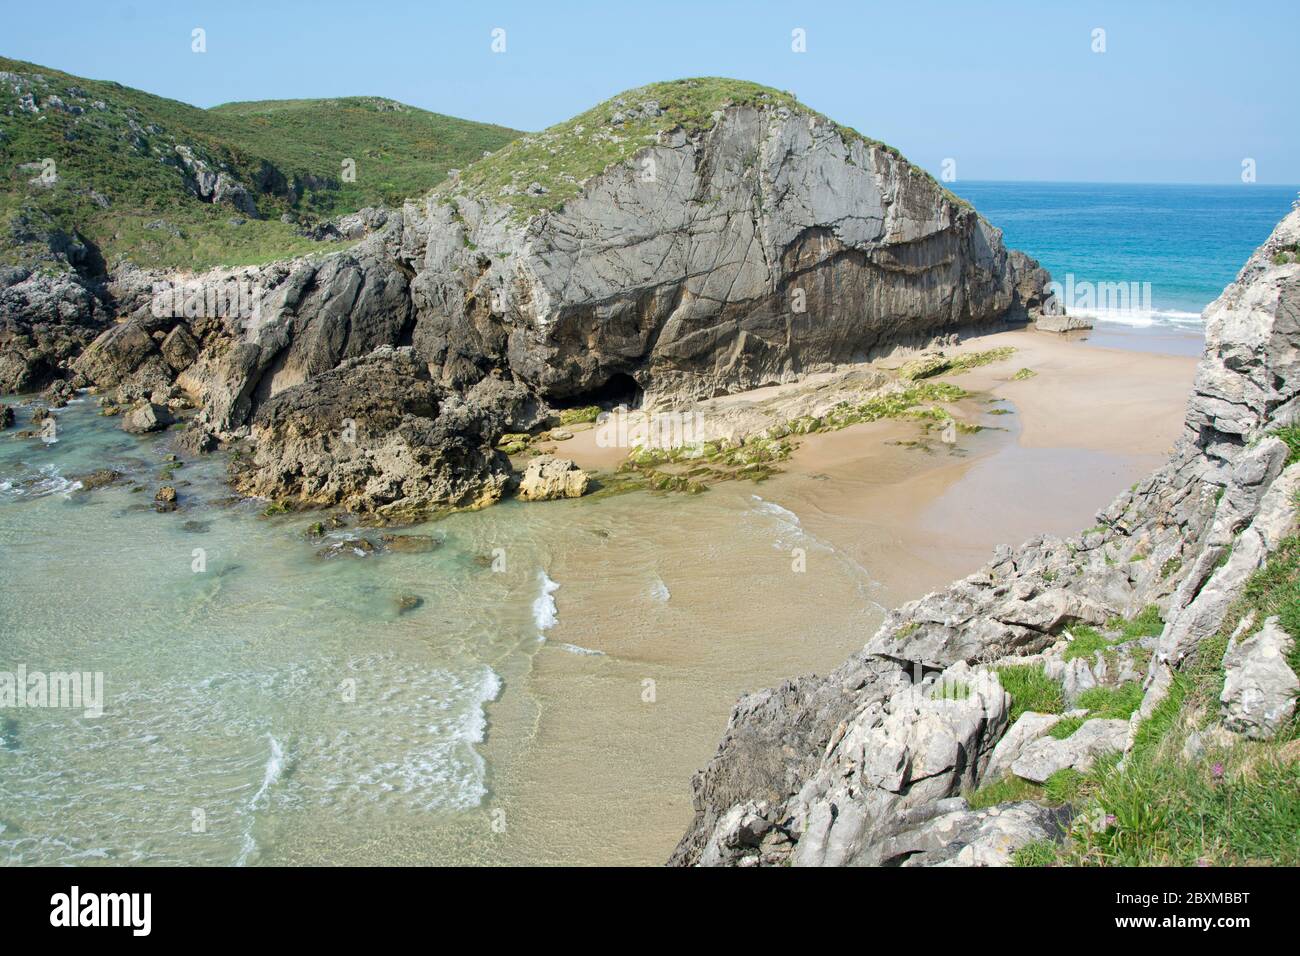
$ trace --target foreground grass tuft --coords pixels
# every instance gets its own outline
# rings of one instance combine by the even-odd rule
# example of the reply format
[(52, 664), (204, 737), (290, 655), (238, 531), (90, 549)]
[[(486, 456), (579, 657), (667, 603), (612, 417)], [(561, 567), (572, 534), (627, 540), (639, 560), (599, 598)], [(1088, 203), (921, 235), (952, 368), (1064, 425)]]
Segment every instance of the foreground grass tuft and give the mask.
[(1048, 677), (1041, 665), (1015, 665), (998, 669), (997, 673), (1002, 686), (1011, 696), (1013, 702), (1008, 722), (1013, 725), (1025, 712), (1060, 713), (1064, 707), (1062, 688), (1058, 682)]

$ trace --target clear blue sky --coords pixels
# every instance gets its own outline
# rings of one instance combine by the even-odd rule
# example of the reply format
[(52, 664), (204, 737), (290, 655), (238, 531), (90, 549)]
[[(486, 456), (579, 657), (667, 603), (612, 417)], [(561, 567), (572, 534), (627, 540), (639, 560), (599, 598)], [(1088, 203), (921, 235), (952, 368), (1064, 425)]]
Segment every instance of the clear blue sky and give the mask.
[[(959, 178), (1156, 182), (1239, 182), (1242, 158), (1255, 158), (1260, 183), (1300, 183), (1300, 84), (1296, 68), (1300, 5), (1290, 2), (1214, 3), (1208, 0), (1103, 2), (807, 1), (801, 3), (650, 0), (487, 2), (367, 2), (363, 0), (180, 2), (68, 0), (8, 6), (0, 52), (89, 77), (108, 79), (202, 106), (234, 100), (367, 94), (387, 96), (435, 111), (527, 129), (542, 129), (630, 86), (691, 75), (731, 75), (790, 90), (806, 103), (865, 134), (890, 142), (935, 173), (951, 157)], [(190, 51), (192, 28), (206, 29), (208, 53)], [(506, 29), (506, 53), (490, 52), (492, 28)], [(807, 53), (791, 52), (791, 30), (806, 29)], [(1106, 53), (1093, 53), (1092, 31), (1106, 30)]]

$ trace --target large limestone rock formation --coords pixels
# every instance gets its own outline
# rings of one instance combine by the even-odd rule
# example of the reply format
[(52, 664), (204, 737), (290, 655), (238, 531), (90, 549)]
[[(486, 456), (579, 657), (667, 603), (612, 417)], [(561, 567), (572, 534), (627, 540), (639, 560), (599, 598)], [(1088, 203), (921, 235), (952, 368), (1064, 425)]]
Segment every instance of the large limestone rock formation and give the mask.
[[(1035, 781), (1132, 744), (1137, 723), (1165, 698), (1176, 670), (1193, 660), (1200, 640), (1219, 631), (1245, 580), (1300, 526), (1300, 463), (1287, 464), (1289, 448), (1272, 432), (1300, 421), (1300, 262), (1277, 253), (1300, 244), (1300, 209), (1284, 219), (1205, 315), (1208, 343), (1187, 408), (1185, 430), (1169, 463), (1099, 513), (1099, 528), (1066, 540), (1045, 536), (997, 552), (992, 562), (961, 581), (891, 612), (863, 649), (826, 677), (803, 676), (739, 700), (714, 758), (693, 778), (695, 820), (671, 858), (675, 864), (757, 864), (998, 863), (1007, 858), (962, 845), (983, 827), (956, 793), (1008, 771)], [(1165, 630), (1150, 645), (1141, 707), (1131, 722), (1091, 719), (1064, 740), (1048, 736), (1057, 720), (1026, 713), (1007, 734), (1002, 708), (984, 703), (985, 724), (935, 738), (924, 704), (958, 667), (972, 668), (967, 681), (983, 700), (996, 699), (991, 664), (1036, 663), (1077, 690), (1114, 677), (1104, 659), (1063, 661), (1070, 626), (1131, 616), (1152, 603), (1161, 608)], [(1290, 638), (1267, 621), (1263, 630), (1232, 648), (1223, 702), (1227, 730), (1267, 737), (1294, 707), (1296, 681), (1282, 656)], [(1033, 826), (1008, 830), (1001, 849), (1039, 839)], [(1121, 648), (1113, 667), (1134, 678), (1132, 649)], [(967, 814), (936, 830), (933, 821), (948, 813)], [(918, 743), (941, 739), (943, 759)], [(907, 718), (888, 725), (900, 708)]]
[[(524, 430), (552, 405), (622, 398), (661, 406), (788, 380), (975, 325), (1026, 319), (1043, 305), (1046, 275), (1031, 259), (1005, 250), (998, 230), (904, 159), (769, 90), (735, 83), (743, 92), (703, 118), (655, 102), (647, 89), (626, 94), (621, 103), (499, 151), (422, 201), (375, 220), (376, 230), (345, 253), (177, 278), (123, 270), (109, 286), (119, 314), (130, 317), (98, 340), (75, 365), (81, 381), (118, 389), (124, 401), (147, 396), (173, 379), (200, 407), (196, 428), (225, 442), (250, 437), (260, 446), (286, 440), (288, 432), (261, 412), (271, 402), (385, 346), (411, 347), (435, 384), (472, 402), (475, 388), (494, 379), (520, 387), (534, 401), (515, 403), (520, 417), (503, 424)], [(309, 499), (368, 509), (387, 497), (353, 493), (354, 480), (342, 474), (310, 481)], [(588, 151), (611, 160), (607, 166), (563, 174), (549, 187), (510, 179)], [(683, 81), (648, 89), (688, 100), (712, 81)], [(284, 492), (298, 485), (269, 470), (243, 487)], [(495, 481), (473, 461), (464, 481), (483, 481), (475, 500), (492, 497)], [(400, 475), (377, 479), (403, 495), (416, 487)], [(269, 447), (256, 457), (257, 469), (271, 469), (281, 452)], [(159, 303), (159, 282), (178, 284), (185, 292)], [(321, 468), (352, 469), (346, 456), (319, 459)], [(548, 188), (560, 189), (562, 200), (545, 205)], [(370, 456), (368, 468), (386, 468), (383, 456)], [(338, 392), (335, 403), (366, 400)]]
[(497, 501), (510, 478), (506, 457), (493, 449), (491, 439), (502, 427), (501, 402), (470, 404), (433, 382), (425, 364), (410, 347), (383, 347), (276, 395), (258, 409), (251, 432), (257, 448), (251, 467), (233, 469), (235, 486), (246, 493), (276, 499), (292, 498), (318, 504), (341, 504), (348, 508), (394, 518), (441, 508), (474, 508)]

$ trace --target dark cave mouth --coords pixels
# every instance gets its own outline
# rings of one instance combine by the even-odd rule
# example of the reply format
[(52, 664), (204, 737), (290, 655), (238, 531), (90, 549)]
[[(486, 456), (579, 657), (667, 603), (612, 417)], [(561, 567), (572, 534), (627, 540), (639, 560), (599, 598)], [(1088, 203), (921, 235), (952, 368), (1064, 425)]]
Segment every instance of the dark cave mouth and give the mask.
[(613, 408), (623, 404), (632, 409), (641, 407), (645, 392), (633, 377), (625, 373), (615, 373), (601, 385), (595, 388), (550, 400), (551, 407), (558, 409), (567, 409), (597, 406), (604, 408)]

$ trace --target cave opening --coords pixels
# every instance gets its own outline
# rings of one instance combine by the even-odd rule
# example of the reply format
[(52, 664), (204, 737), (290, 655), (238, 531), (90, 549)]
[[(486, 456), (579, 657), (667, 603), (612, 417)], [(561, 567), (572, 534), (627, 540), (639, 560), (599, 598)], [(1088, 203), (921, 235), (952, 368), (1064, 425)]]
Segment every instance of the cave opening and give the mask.
[(558, 409), (598, 406), (608, 409), (623, 405), (631, 409), (640, 408), (644, 395), (644, 391), (633, 377), (625, 373), (614, 373), (601, 386), (552, 400), (549, 404)]

